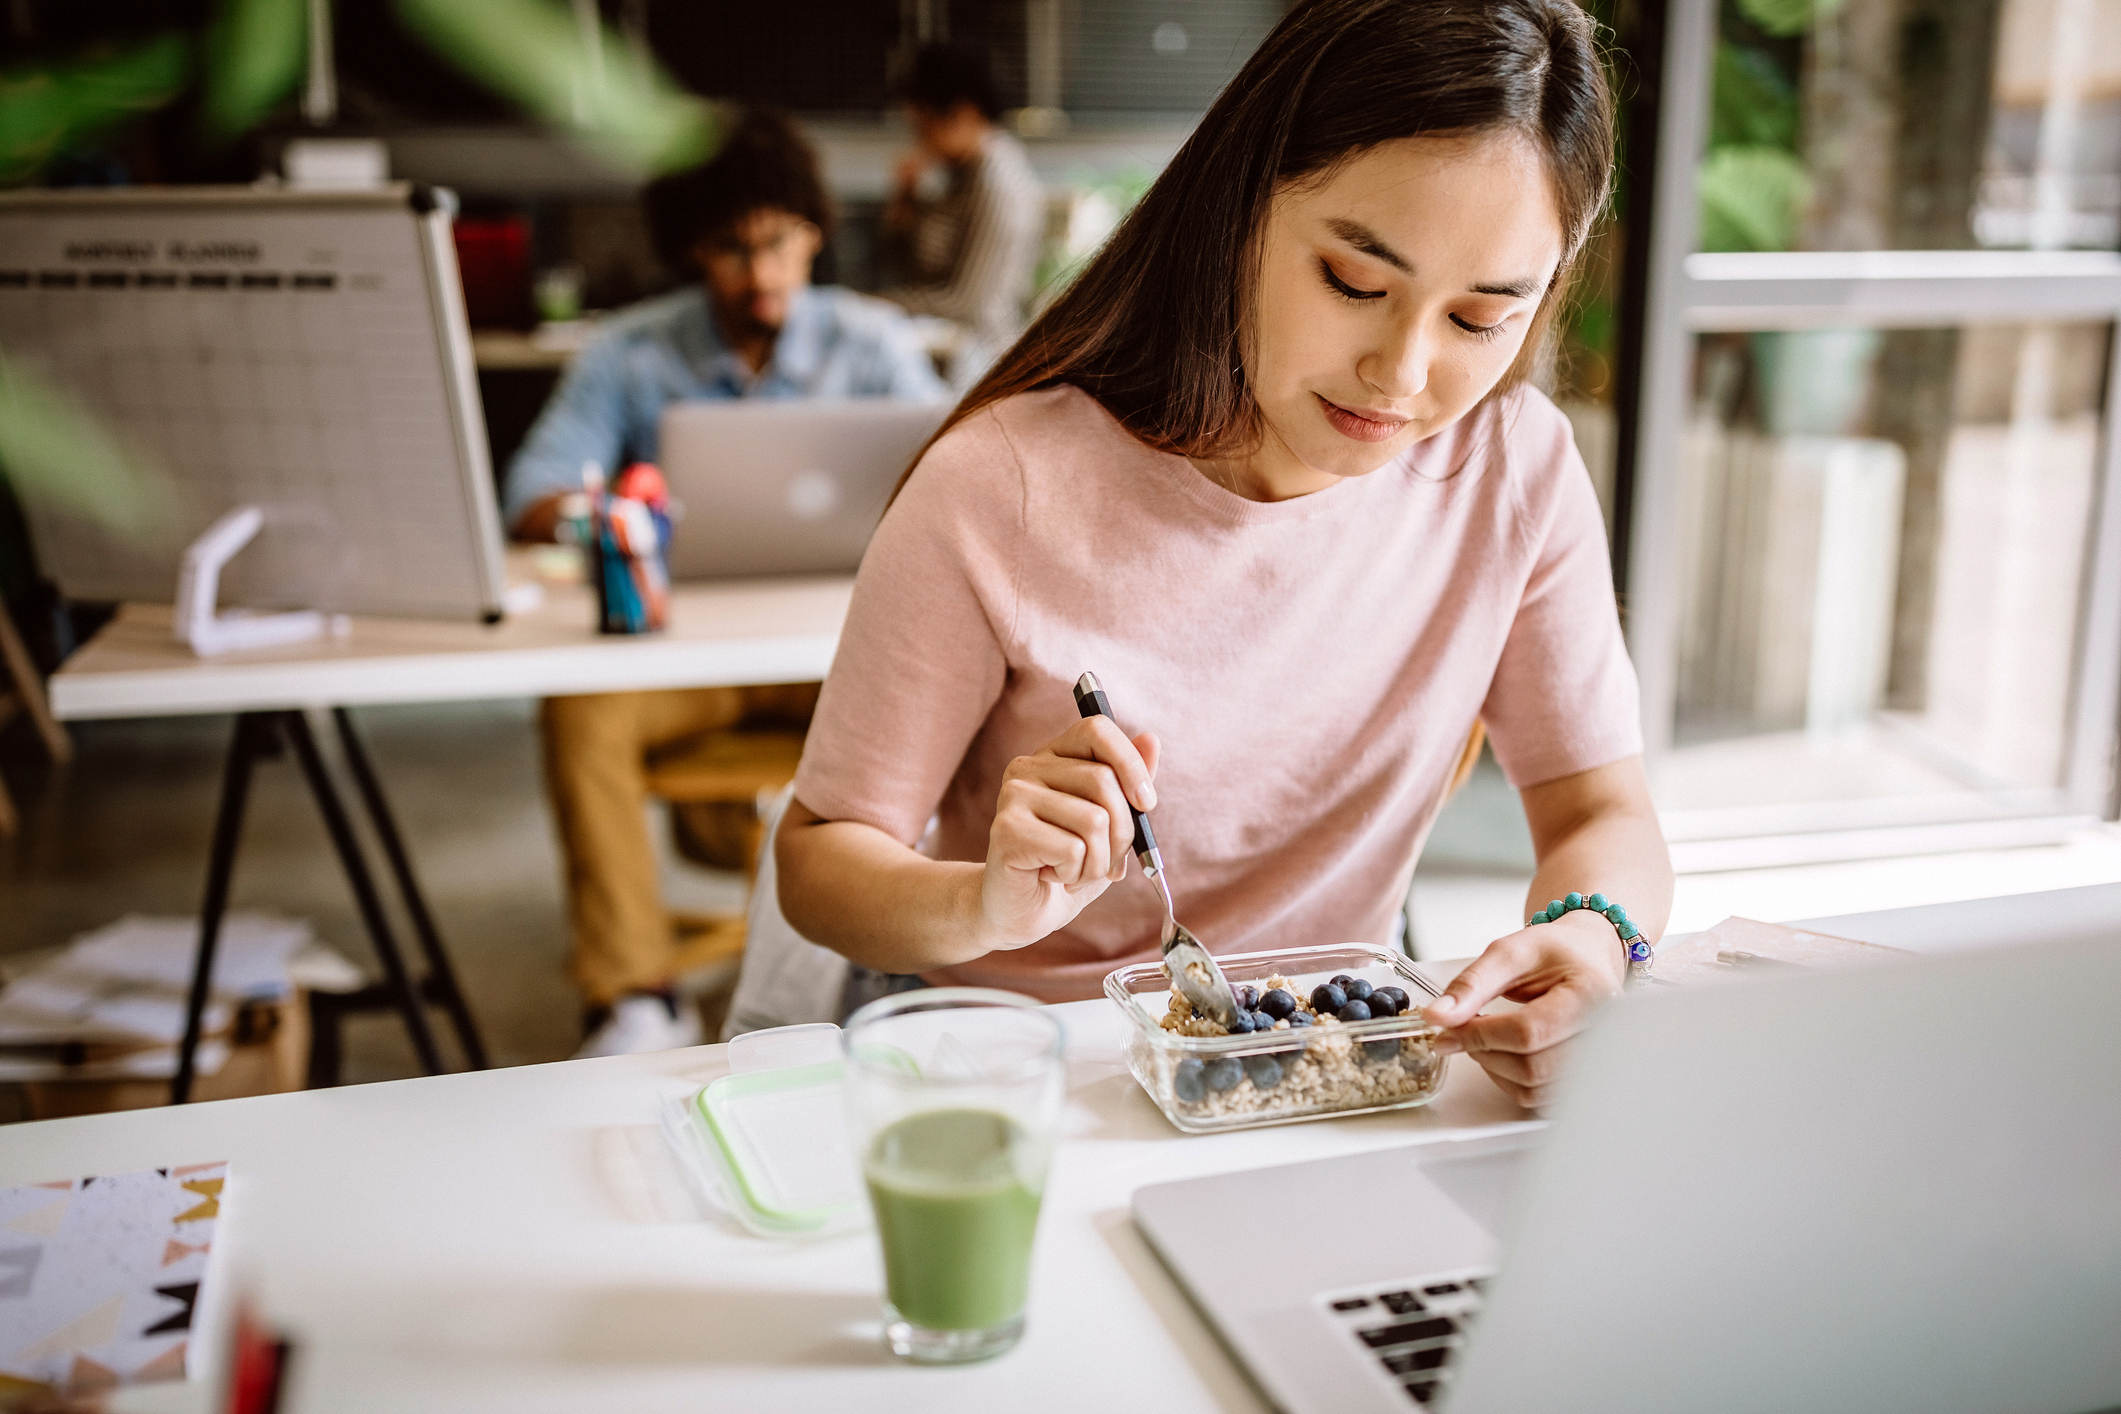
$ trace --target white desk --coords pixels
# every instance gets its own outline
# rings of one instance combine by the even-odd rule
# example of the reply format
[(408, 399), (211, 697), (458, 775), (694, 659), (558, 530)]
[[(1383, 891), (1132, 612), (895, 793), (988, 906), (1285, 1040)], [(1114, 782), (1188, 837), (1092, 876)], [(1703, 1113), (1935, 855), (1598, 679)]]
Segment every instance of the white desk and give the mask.
[[(1186, 1137), (1171, 1128), (1123, 1068), (1118, 1015), (1102, 1000), (1061, 1007), (1070, 1042), (1065, 1130), (1042, 1210), (1025, 1342), (988, 1366), (934, 1372), (895, 1365), (878, 1344), (879, 1261), (870, 1232), (803, 1244), (755, 1238), (700, 1218), (674, 1182), (655, 1123), (656, 1103), (723, 1073), (723, 1047), (450, 1076), (11, 1127), (0, 1145), (0, 1184), (228, 1156), (236, 1174), (227, 1233), (239, 1264), (255, 1273), (268, 1311), (300, 1340), (289, 1414), (389, 1411), (893, 1411), (1156, 1408), (1161, 1414), (1262, 1409), (1134, 1231), (1126, 1210), (1133, 1189), (1152, 1182), (1520, 1125), (1524, 1115), (1460, 1057), (1440, 1098), (1427, 1110), (1213, 1137)], [(149, 1391), (135, 1407), (174, 1408), (173, 1392)]]
[[(34, 1124), (0, 1130), (0, 1184), (227, 1158), (237, 1174), (227, 1235), (273, 1316), (301, 1338), (289, 1414), (359, 1411), (703, 1410), (828, 1411), (1080, 1410), (1249, 1411), (1262, 1407), (1130, 1225), (1129, 1195), (1146, 1183), (1484, 1132), (1525, 1121), (1474, 1066), (1456, 1057), (1444, 1092), (1428, 1110), (1217, 1136), (1184, 1137), (1170, 1127), (1125, 1072), (1118, 1053), (1119, 1019), (1103, 1001), (1067, 1005), (1070, 1073), (1065, 1129), (1041, 1219), (1025, 1343), (989, 1365), (937, 1372), (893, 1365), (877, 1345), (878, 1260), (868, 1233), (804, 1245), (752, 1238), (700, 1219), (672, 1192), (653, 1118), (657, 1102), (722, 1072), (720, 1047), (560, 1064)], [(1921, 949), (2046, 940), (2114, 930), (2121, 885), (1832, 920), (1839, 933)], [(127, 1408), (184, 1408), (178, 1389), (129, 1393)], [(1301, 1218), (1273, 1223), (1276, 1244), (1305, 1228)], [(1346, 1214), (1310, 1218), (1321, 1235)]]
[[(165, 716), (331, 706), (398, 704), (660, 688), (747, 685), (821, 680), (829, 667), (851, 596), (852, 576), (682, 584), (674, 588), (670, 628), (654, 635), (612, 636), (595, 633), (593, 594), (581, 584), (547, 584), (542, 606), (494, 625), (355, 617), (349, 637), (201, 660), (172, 638), (168, 606), (128, 605), (60, 668), (49, 684), (53, 711), (63, 719)], [(510, 556), (511, 581), (527, 580), (529, 560), (520, 550)]]

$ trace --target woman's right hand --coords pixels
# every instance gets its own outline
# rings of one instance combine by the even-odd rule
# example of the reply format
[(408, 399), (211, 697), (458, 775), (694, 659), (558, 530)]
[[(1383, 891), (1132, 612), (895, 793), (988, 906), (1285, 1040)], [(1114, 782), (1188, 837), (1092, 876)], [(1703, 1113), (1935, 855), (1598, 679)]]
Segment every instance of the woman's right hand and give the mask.
[(1146, 733), (1130, 740), (1109, 717), (1083, 718), (1035, 753), (1011, 761), (1000, 789), (981, 886), (982, 917), (997, 949), (1015, 949), (1034, 943), (1066, 924), (1125, 873), (1134, 833), (1127, 802), (1146, 812), (1156, 804), (1153, 781), (1160, 749), (1154, 736)]

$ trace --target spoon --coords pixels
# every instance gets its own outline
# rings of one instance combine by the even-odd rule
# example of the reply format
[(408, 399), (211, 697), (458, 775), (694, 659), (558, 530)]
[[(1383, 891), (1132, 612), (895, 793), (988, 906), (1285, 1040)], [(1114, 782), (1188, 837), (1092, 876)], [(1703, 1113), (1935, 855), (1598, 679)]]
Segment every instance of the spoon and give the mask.
[[(1162, 952), (1167, 973), (1182, 995), (1205, 1016), (1228, 1029), (1235, 1026), (1239, 1010), (1234, 994), (1218, 965), (1196, 936), (1177, 921), (1160, 849), (1148, 819), (1129, 802), (1134, 831), (1133, 847), (1145, 874), (1157, 887), (1167, 914), (1162, 931)], [(1084, 672), (1073, 689), (1079, 712), (1085, 718), (1100, 716), (1116, 719), (1094, 673)]]

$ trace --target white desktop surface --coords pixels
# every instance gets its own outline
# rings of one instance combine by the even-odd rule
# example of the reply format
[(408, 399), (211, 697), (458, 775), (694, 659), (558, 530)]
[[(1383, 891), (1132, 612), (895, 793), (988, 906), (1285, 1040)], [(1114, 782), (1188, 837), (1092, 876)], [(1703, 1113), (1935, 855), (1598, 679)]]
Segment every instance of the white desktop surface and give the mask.
[[(1041, 1212), (1025, 1342), (982, 1367), (927, 1371), (894, 1363), (879, 1345), (880, 1263), (871, 1232), (806, 1243), (757, 1238), (700, 1217), (672, 1184), (655, 1106), (725, 1072), (722, 1046), (483, 1072), (17, 1126), (0, 1131), (0, 1185), (227, 1157), (233, 1176), (224, 1229), (238, 1269), (252, 1272), (267, 1312), (299, 1340), (288, 1414), (334, 1411), (748, 1410), (919, 1411), (1077, 1407), (1226, 1412), (1263, 1408), (1149, 1252), (1127, 1217), (1131, 1192), (1147, 1183), (1517, 1126), (1527, 1117), (1460, 1056), (1439, 1099), (1424, 1110), (1218, 1136), (1185, 1137), (1170, 1126), (1127, 1073), (1119, 1051), (1122, 1019), (1106, 1000), (1064, 1005), (1070, 1076), (1063, 1135)], [(1287, 1260), (1307, 1220), (1262, 1221), (1263, 1260)], [(141, 1389), (123, 1407), (184, 1408), (179, 1389)], [(1352, 1230), (1351, 1214), (1310, 1217), (1320, 1241)]]
[[(227, 1158), (234, 1166), (225, 1237), (270, 1314), (300, 1340), (288, 1414), (328, 1411), (750, 1410), (915, 1411), (1043, 1409), (1249, 1411), (1263, 1406), (1137, 1235), (1127, 1214), (1132, 1191), (1149, 1183), (1483, 1132), (1526, 1122), (1475, 1066), (1458, 1056), (1440, 1098), (1428, 1109), (1207, 1137), (1172, 1130), (1126, 1072), (1119, 1052), (1122, 1018), (1102, 1000), (1065, 1005), (1070, 1081), (1063, 1133), (1040, 1222), (1025, 1342), (983, 1367), (924, 1371), (891, 1363), (877, 1343), (880, 1265), (869, 1233), (808, 1244), (759, 1239), (701, 1218), (675, 1190), (654, 1118), (657, 1103), (723, 1073), (722, 1047), (492, 1071), (13, 1126), (0, 1131), (0, 1185)], [(1926, 952), (2116, 933), (2121, 884), (1812, 922), (1807, 925)], [(1263, 1214), (1261, 1261), (1292, 1260), (1304, 1235), (1341, 1241), (1388, 1214)], [(120, 1409), (196, 1409), (198, 1388), (162, 1386), (125, 1393)]]
[[(829, 668), (852, 592), (852, 575), (684, 583), (673, 588), (670, 627), (656, 634), (621, 636), (595, 633), (593, 594), (581, 584), (547, 584), (541, 606), (493, 625), (354, 616), (348, 637), (202, 659), (172, 637), (169, 606), (129, 604), (65, 663), (48, 684), (52, 709), (62, 719), (164, 716), (316, 707), (416, 703), (664, 688), (750, 685), (821, 680)], [(511, 555), (511, 582), (527, 578), (528, 559), (519, 551)]]

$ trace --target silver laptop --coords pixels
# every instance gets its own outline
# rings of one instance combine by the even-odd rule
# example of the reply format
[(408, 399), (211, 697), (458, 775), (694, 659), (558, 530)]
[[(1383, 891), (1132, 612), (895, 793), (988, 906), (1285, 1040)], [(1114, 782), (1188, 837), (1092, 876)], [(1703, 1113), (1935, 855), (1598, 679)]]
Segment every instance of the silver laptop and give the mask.
[(782, 401), (707, 401), (672, 404), (661, 417), (661, 464), (673, 495), (685, 508), (671, 535), (670, 566), (673, 579), (853, 572), (902, 472), (949, 411), (949, 404), (870, 399)]
[(2121, 1404), (2121, 933), (2095, 942), (2015, 947), (1843, 973), (1790, 973), (1727, 986), (1630, 994), (1584, 1038), (1553, 1127), (1500, 1138), (1418, 1146), (1143, 1188), (1132, 1205), (1139, 1228), (1268, 1399), (1286, 1411), (1481, 1414), (1608, 1411), (2088, 1414)]

